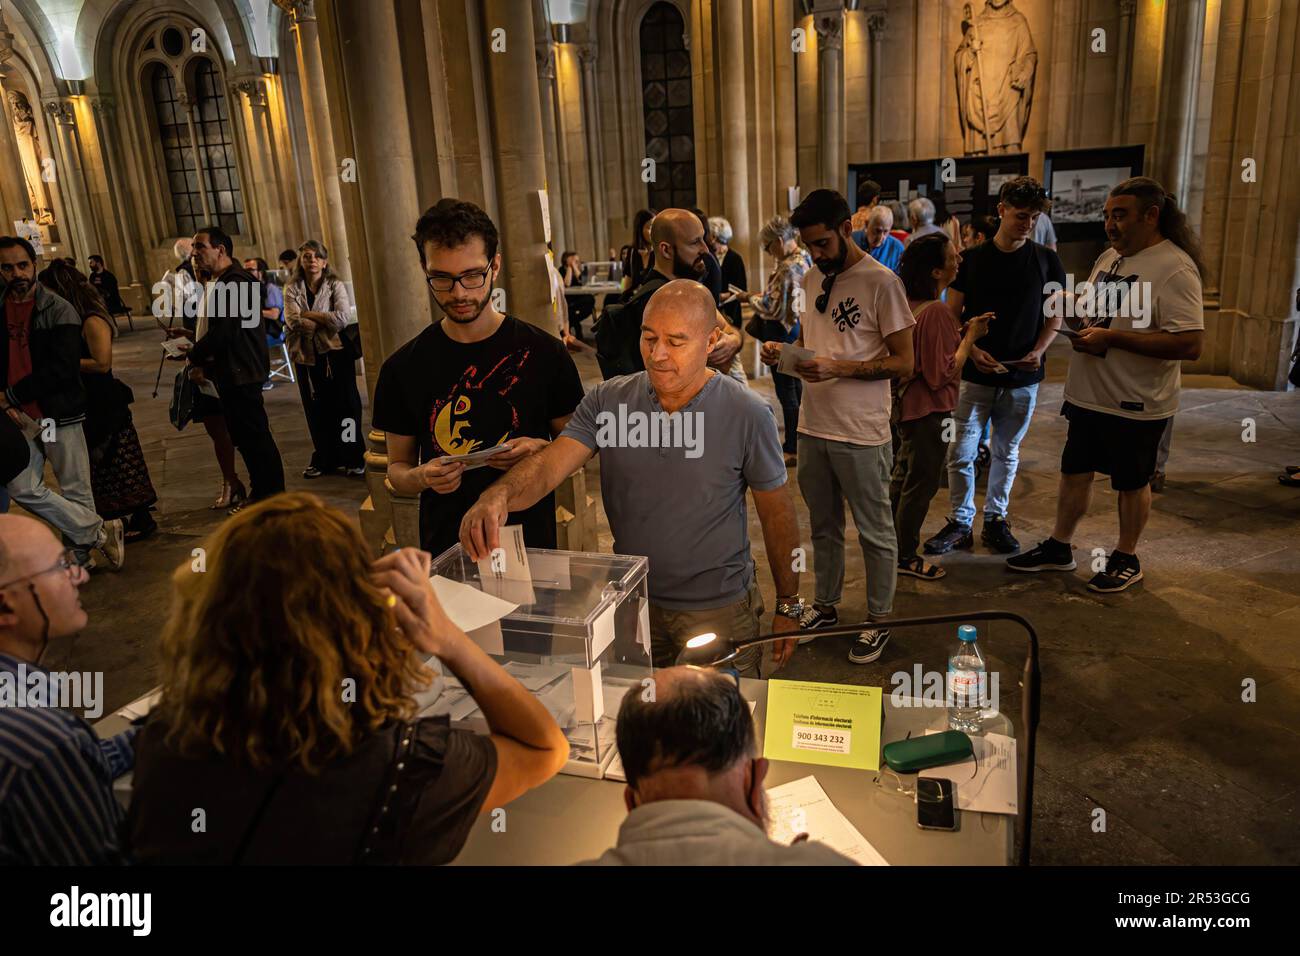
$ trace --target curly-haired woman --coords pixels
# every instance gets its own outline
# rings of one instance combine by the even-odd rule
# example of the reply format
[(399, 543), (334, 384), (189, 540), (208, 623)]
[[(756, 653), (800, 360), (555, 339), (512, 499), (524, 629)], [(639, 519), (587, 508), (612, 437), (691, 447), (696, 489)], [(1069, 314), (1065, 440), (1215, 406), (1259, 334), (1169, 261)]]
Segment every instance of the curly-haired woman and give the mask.
[[(405, 549), (372, 562), (358, 530), (344, 514), (306, 493), (279, 495), (242, 510), (207, 542), (203, 572), (186, 563), (173, 576), (173, 604), (161, 640), (163, 695), (137, 740), (134, 790), (127, 825), (131, 854), (144, 863), (447, 863), (461, 850), (476, 816), (503, 805), (557, 773), (568, 757), (568, 742), (545, 708), (446, 617), (429, 583), (429, 554)], [(414, 694), (428, 685), (432, 673), (420, 663), (431, 653), (472, 692), (489, 724), (489, 737), (450, 729), (447, 717), (417, 718)]]

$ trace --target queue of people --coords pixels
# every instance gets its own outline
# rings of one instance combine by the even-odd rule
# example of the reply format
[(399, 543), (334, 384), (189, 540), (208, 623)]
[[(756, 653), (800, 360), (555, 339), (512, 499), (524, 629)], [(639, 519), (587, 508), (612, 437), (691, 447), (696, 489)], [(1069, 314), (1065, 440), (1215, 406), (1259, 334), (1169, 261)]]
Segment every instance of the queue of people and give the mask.
[[(162, 636), (162, 699), (140, 726), (102, 742), (82, 720), (46, 710), (0, 709), (0, 861), (45, 863), (450, 862), (477, 819), (545, 782), (565, 764), (569, 744), (548, 710), (449, 620), (429, 582), (430, 557), (458, 541), (473, 560), (489, 557), (506, 523), (521, 524), (528, 547), (555, 547), (554, 489), (596, 455), (615, 552), (649, 556), (649, 631), (657, 694), (628, 693), (616, 725), (629, 815), (600, 864), (849, 862), (820, 845), (772, 843), (752, 720), (735, 682), (714, 672), (672, 666), (688, 640), (708, 630), (729, 641), (758, 635), (766, 614), (749, 537), (748, 502), (756, 509), (776, 596), (767, 659), (755, 647), (732, 663), (745, 676), (769, 675), (837, 619), (844, 588), (844, 504), (847, 499), (865, 562), (868, 627), (849, 641), (849, 660), (864, 665), (884, 655), (898, 574), (935, 581), (944, 571), (918, 553), (922, 525), (946, 466), (953, 514), (924, 550), (931, 555), (973, 545), (975, 449), (987, 424), (994, 444), (982, 539), (1015, 572), (1072, 571), (1072, 538), (1100, 471), (1118, 492), (1119, 539), (1091, 590), (1119, 592), (1143, 579), (1138, 555), (1161, 438), (1178, 404), (1179, 364), (1201, 350), (1200, 255), (1182, 212), (1157, 182), (1139, 176), (1114, 186), (1106, 203), (1107, 248), (1091, 271), (1097, 286), (1151, 282), (1150, 314), (1117, 307), (1074, 323), (1063, 413), (1068, 419), (1053, 535), (1022, 555), (1007, 513), (1019, 454), (1058, 323), (1048, 285), (1064, 278), (1059, 258), (1031, 236), (1051, 200), (1032, 178), (1004, 183), (993, 238), (963, 249), (923, 206), (895, 271), (871, 253), (889, 223), (869, 205), (858, 228), (845, 196), (820, 188), (760, 231), (774, 268), (761, 295), (732, 283), (733, 299), (754, 309), (763, 362), (777, 367), (786, 348), (810, 348), (781, 389), (785, 447), (771, 405), (730, 374), (743, 335), (722, 311), (716, 276), (733, 237), (692, 210), (665, 209), (646, 221), (642, 281), (620, 305), (636, 332), (619, 357), (637, 363), (586, 391), (565, 345), (536, 326), (496, 310), (490, 293), (502, 266), (497, 225), (474, 203), (443, 198), (417, 220), (414, 257), (437, 308), (437, 320), (383, 362), (372, 421), (387, 436), (390, 483), (419, 498), (420, 544), (373, 559), (351, 520), (308, 493), (284, 493), (283, 469), (264, 409), (267, 299), (257, 276), (235, 261), (230, 237), (211, 227), (189, 244), (190, 273), (205, 291), (184, 357), (195, 384), (214, 383), (220, 413), (251, 477), (251, 495), (206, 542), (206, 573), (178, 567)], [(12, 496), (64, 536), (27, 517), (0, 515), (0, 671), (40, 666), (50, 642), (86, 625), (78, 595), (93, 547), (121, 566), (122, 522), (95, 514), (101, 496), (124, 496), (132, 522), (153, 489), (111, 470), (95, 480), (95, 448), (131, 446), (131, 420), (107, 404), (89, 439), (85, 391), (111, 392), (111, 320), (89, 281), (52, 266), (39, 278), (23, 240), (0, 238), (6, 363), (0, 364), (0, 471)], [(300, 245), (283, 309), (308, 411), (325, 428), (358, 411), (351, 362), (340, 340), (348, 299), (318, 241)], [(490, 732), (478, 737), (417, 713), (415, 695), (430, 685), (429, 657), (473, 690)], [(815, 592), (802, 597), (791, 467), (811, 518)], [(114, 778), (135, 771), (131, 804), (124, 814), (111, 793)], [(308, 470), (348, 467), (348, 450), (335, 445)], [(633, 420), (664, 429), (651, 441), (630, 438)], [(45, 459), (56, 469), (62, 495), (42, 485)], [(59, 428), (58, 442), (29, 430), (38, 421)], [(59, 808), (40, 798), (55, 788), (69, 795)], [(192, 807), (205, 807), (208, 826), (194, 830)], [(486, 469), (457, 460), (487, 450)], [(950, 451), (942, 432), (949, 419), (958, 429)]]

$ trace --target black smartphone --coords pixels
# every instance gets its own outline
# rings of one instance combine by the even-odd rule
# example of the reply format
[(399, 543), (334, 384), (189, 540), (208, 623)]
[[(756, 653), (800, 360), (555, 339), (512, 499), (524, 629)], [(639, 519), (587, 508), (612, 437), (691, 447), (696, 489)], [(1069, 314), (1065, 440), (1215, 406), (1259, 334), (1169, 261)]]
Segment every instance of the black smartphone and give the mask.
[(923, 829), (956, 831), (958, 827), (955, 809), (955, 784), (947, 779), (918, 777), (916, 781), (918, 826)]

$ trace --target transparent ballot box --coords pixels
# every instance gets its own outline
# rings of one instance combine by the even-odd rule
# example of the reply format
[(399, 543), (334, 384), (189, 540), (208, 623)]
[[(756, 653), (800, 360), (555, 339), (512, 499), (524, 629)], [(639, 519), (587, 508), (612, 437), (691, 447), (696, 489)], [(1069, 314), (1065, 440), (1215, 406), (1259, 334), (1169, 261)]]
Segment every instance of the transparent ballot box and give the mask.
[[(466, 629), (470, 637), (538, 698), (559, 723), (570, 743), (570, 759), (563, 772), (594, 778), (602, 777), (616, 757), (615, 721), (624, 693), (651, 675), (647, 578), (648, 558), (527, 548), (527, 580), (496, 575), (490, 560), (475, 563), (458, 544), (434, 559), (431, 570), (434, 585), (453, 619), (473, 624), (499, 613), (504, 606), (482, 598), (483, 594), (515, 606), (490, 624)], [(454, 727), (487, 733), (486, 718), (470, 694), (449, 673), (422, 698), (426, 714), (449, 713)], [(462, 617), (451, 611), (454, 603)]]

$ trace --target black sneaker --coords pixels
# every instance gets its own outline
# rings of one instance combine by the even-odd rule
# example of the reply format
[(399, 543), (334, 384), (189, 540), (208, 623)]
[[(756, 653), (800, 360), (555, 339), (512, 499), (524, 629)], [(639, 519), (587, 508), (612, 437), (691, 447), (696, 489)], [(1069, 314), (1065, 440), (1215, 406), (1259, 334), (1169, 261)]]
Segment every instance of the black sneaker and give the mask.
[(876, 661), (882, 654), (890, 638), (890, 632), (886, 629), (871, 629), (862, 632), (850, 648), (849, 655), (850, 662), (857, 664), (866, 664)]
[(1026, 572), (1053, 571), (1070, 571), (1076, 568), (1077, 564), (1073, 557), (1073, 550), (1071, 546), (1057, 541), (1050, 537), (1029, 551), (1006, 559), (1006, 565), (1010, 570)]
[(1117, 551), (1113, 551), (1109, 557), (1104, 571), (1097, 574), (1088, 582), (1087, 587), (1094, 592), (1105, 593), (1113, 593), (1122, 591), (1141, 580), (1143, 576), (1137, 556)]
[[(809, 605), (804, 611), (799, 621), (800, 630), (809, 631), (838, 625), (838, 617), (837, 610), (833, 607), (828, 611), (820, 609), (814, 605)], [(808, 644), (818, 635), (811, 634), (799, 638), (799, 644)]]
[(973, 534), (970, 526), (963, 525), (950, 517), (943, 529), (924, 543), (924, 553), (933, 555), (944, 554), (956, 549), (969, 549), (973, 547)]
[(1011, 531), (1009, 523), (1005, 518), (995, 518), (984, 521), (981, 539), (983, 544), (1002, 554), (1014, 554), (1020, 550), (1020, 544)]

